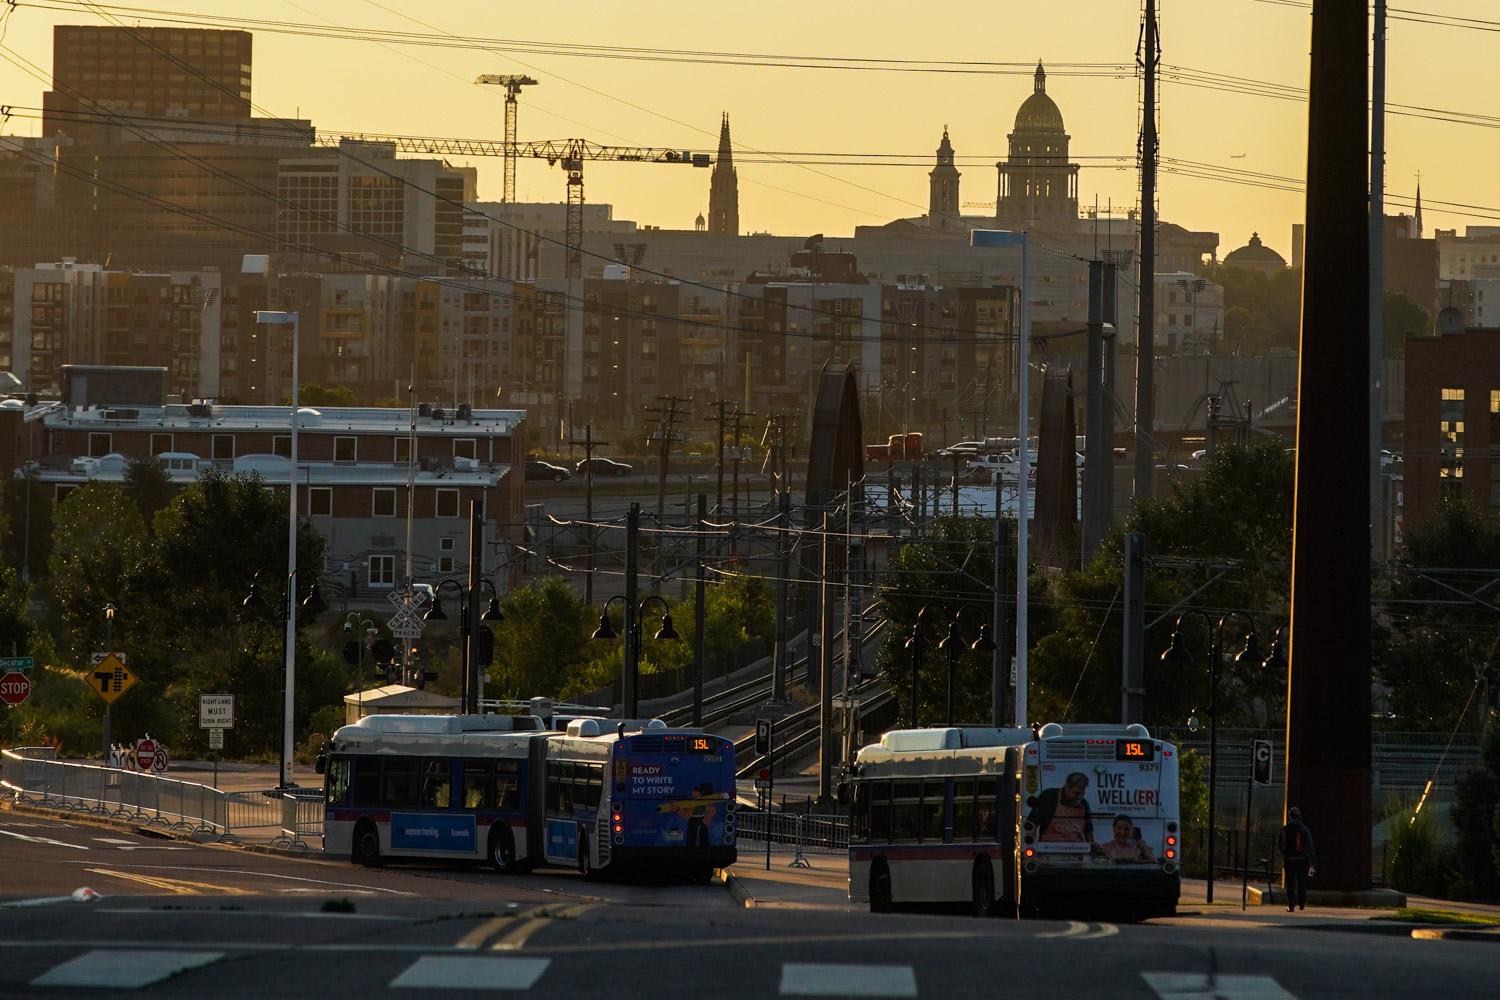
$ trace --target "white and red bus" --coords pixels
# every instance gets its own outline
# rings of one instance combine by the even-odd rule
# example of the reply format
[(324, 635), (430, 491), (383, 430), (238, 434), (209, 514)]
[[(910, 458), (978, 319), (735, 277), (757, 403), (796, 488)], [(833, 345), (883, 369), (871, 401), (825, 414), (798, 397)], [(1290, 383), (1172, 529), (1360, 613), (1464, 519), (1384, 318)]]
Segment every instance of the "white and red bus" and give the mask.
[(1028, 729), (944, 728), (887, 731), (878, 743), (859, 750), (851, 777), (850, 876), (850, 902), (867, 903), (873, 912), (883, 912), (901, 904), (969, 902), (976, 914), (1015, 913), (1020, 901), (1020, 884), (1017, 809), (1024, 745), (1034, 737)]
[(1022, 909), (1027, 912), (1106, 906), (1125, 910), (1138, 918), (1173, 914), (1180, 894), (1181, 862), (1178, 755), (1175, 745), (1154, 739), (1144, 725), (1068, 725), (1053, 723), (1040, 727), (1034, 740), (1026, 743), (1020, 820)]

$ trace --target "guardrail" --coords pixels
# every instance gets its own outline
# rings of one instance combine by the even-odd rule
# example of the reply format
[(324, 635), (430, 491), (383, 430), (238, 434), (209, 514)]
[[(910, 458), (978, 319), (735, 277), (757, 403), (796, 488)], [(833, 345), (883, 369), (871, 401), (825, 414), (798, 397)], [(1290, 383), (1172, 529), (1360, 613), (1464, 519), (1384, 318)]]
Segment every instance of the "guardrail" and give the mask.
[(61, 812), (141, 823), (146, 826), (229, 843), (239, 843), (246, 839), (264, 840), (275, 846), (309, 850), (308, 839), (322, 837), (323, 799), (322, 789), (267, 790), (227, 792), (202, 784), (120, 769), (48, 759), (49, 751), (27, 748), (0, 751), (0, 790), (17, 802)]

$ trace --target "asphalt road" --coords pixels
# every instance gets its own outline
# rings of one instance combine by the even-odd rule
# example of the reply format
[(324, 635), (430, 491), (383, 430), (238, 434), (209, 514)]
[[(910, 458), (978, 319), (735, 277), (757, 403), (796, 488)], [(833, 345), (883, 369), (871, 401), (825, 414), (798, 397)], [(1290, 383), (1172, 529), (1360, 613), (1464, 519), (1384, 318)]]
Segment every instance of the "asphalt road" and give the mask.
[[(406, 866), (367, 872), (349, 865), (163, 842), (101, 828), (0, 812), (0, 997), (149, 995), (153, 997), (251, 997), (492, 996), (503, 991), (551, 997), (773, 997), (777, 996), (1226, 998), (1493, 997), (1496, 952), (1490, 945), (1302, 928), (1274, 929), (1175, 924), (1170, 926), (983, 921), (957, 916), (737, 908), (722, 887), (600, 885), (560, 871), (508, 878), (477, 870)], [(83, 884), (104, 895), (90, 904), (65, 898)], [(326, 901), (346, 899), (354, 912), (324, 912)]]

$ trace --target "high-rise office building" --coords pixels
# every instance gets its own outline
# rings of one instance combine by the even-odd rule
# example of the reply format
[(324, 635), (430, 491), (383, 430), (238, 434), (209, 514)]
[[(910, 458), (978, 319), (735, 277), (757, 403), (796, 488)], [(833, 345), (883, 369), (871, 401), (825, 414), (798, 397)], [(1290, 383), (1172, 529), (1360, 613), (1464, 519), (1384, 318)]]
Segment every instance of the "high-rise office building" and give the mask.
[(103, 141), (108, 128), (88, 117), (102, 109), (135, 117), (191, 119), (250, 117), (251, 109), (252, 36), (249, 32), (201, 29), (59, 25), (54, 27), (53, 89), (44, 94), (44, 134), (51, 136), (61, 131), (83, 143)]

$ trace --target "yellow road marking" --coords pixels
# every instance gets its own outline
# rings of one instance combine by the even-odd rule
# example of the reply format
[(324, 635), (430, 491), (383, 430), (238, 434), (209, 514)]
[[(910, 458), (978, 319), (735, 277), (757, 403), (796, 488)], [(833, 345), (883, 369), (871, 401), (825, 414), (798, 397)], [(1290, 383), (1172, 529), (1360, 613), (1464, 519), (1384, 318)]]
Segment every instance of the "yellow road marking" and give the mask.
[(472, 949), (483, 948), (485, 942), (493, 936), (489, 951), (504, 952), (513, 952), (525, 947), (526, 943), (551, 921), (573, 921), (598, 906), (598, 903), (575, 903), (568, 906), (542, 906), (518, 918), (496, 917), (479, 925), (459, 940), (459, 948)]
[(250, 890), (207, 883), (166, 878), (99, 868), (89, 868), (89, 872), (113, 877), (135, 882), (182, 895), (194, 895), (204, 892), (231, 895), (248, 895)]

